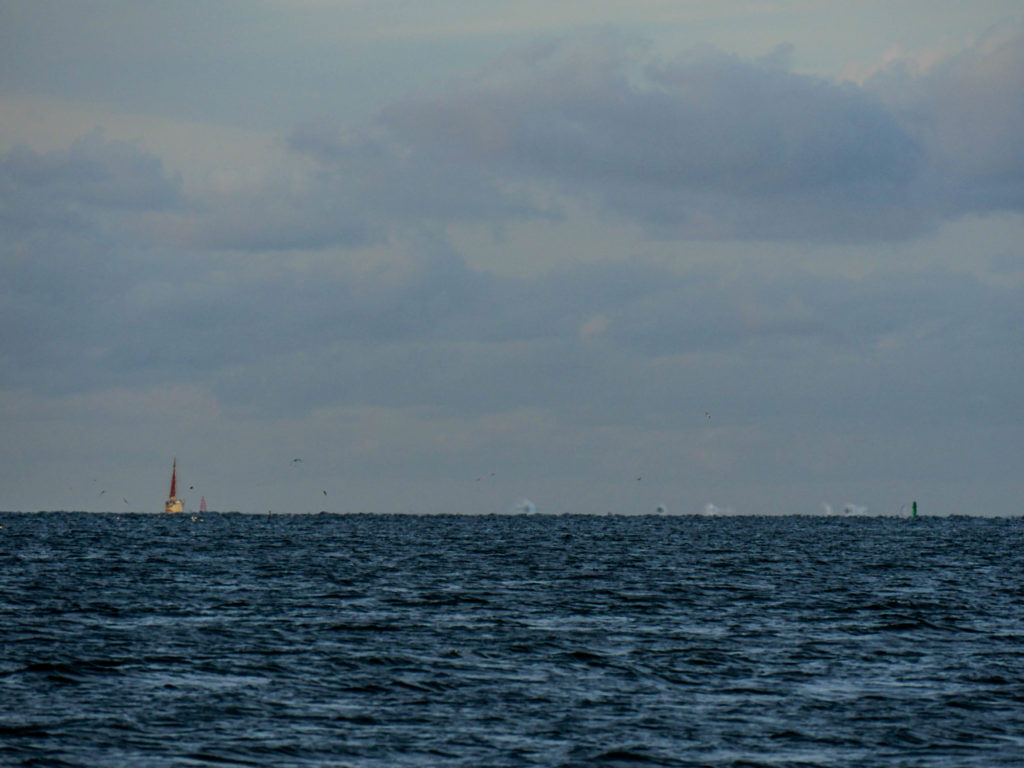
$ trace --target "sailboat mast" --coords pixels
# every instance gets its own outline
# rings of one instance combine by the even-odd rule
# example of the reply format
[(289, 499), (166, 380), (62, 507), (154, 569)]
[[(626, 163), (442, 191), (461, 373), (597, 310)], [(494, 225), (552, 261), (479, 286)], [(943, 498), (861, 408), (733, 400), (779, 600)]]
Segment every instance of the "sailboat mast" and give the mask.
[(169, 496), (165, 503), (164, 508), (165, 512), (170, 513), (180, 513), (184, 511), (184, 507), (183, 500), (177, 498), (176, 493), (176, 456), (172, 468), (172, 475)]

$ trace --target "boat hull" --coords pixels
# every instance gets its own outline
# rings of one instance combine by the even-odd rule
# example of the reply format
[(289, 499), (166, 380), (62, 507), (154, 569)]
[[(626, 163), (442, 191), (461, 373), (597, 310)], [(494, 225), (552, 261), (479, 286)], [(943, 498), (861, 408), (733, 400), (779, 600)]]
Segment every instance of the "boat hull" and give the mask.
[(184, 510), (184, 503), (182, 499), (174, 498), (170, 498), (165, 503), (165, 513), (182, 513)]

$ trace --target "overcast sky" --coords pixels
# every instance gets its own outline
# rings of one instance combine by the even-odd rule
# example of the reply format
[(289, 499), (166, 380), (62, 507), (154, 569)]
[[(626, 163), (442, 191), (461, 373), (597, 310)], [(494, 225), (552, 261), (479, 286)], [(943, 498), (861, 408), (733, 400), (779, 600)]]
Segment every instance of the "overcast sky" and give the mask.
[(691, 513), (814, 514), (848, 505), (888, 515), (917, 500), (923, 514), (1021, 514), (1024, 509), (1024, 21), (1019, 2), (740, 0), (718, 3), (677, 0), (303, 0), (0, 2), (0, 509), (162, 510), (175, 455), (186, 507), (257, 512), (507, 512), (527, 498), (542, 512)]

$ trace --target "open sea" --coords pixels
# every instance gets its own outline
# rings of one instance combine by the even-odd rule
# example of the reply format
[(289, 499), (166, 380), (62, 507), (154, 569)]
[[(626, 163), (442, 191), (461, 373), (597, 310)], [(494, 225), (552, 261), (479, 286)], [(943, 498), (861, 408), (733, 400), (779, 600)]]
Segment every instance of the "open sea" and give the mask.
[(661, 517), (643, 516), (170, 515), (2, 512), (0, 534), (0, 766), (930, 766), (1024, 766), (1024, 520), (968, 518)]

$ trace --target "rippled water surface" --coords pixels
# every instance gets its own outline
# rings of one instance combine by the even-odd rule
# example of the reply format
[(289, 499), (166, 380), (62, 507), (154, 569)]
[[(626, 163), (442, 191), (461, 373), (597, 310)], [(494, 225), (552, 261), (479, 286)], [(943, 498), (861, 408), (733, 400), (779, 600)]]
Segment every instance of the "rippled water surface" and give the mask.
[(0, 514), (0, 765), (147, 766), (253, 765), (264, 766), (1024, 766), (1024, 522), (1019, 519), (894, 519), (490, 516), (486, 517), (158, 515)]

